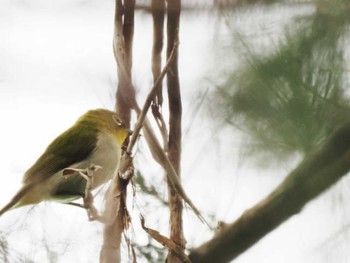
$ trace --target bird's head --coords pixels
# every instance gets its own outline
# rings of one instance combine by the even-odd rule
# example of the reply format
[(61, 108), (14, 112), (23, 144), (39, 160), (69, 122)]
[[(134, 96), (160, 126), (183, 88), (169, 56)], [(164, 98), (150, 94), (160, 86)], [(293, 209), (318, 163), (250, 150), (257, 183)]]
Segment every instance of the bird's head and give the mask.
[(122, 146), (126, 138), (130, 135), (130, 131), (125, 123), (119, 115), (115, 112), (104, 109), (98, 109), (94, 110), (91, 110), (84, 114), (79, 121), (88, 122), (94, 124), (98, 130), (112, 134), (116, 139), (119, 145)]

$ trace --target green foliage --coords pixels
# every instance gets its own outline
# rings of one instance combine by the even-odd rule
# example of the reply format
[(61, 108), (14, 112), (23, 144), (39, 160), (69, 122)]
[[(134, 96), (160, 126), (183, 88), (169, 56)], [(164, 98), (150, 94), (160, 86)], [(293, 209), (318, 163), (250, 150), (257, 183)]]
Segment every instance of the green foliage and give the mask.
[[(244, 62), (238, 69), (228, 75), (216, 93), (216, 98), (222, 114), (227, 122), (249, 134), (251, 139), (245, 149), (255, 149), (258, 153), (267, 152), (287, 155), (297, 152), (305, 154), (312, 150), (342, 123), (349, 120), (350, 106), (344, 91), (347, 85), (344, 55), (346, 46), (343, 42), (349, 20), (348, 10), (349, 4), (347, 3), (347, 8), (326, 13), (319, 8), (316, 12), (288, 26), (285, 31), (284, 39), (270, 55), (253, 53), (254, 47), (244, 38), (238, 39), (236, 38), (232, 41), (240, 41), (240, 50), (244, 55)], [(331, 3), (323, 0), (323, 5)]]

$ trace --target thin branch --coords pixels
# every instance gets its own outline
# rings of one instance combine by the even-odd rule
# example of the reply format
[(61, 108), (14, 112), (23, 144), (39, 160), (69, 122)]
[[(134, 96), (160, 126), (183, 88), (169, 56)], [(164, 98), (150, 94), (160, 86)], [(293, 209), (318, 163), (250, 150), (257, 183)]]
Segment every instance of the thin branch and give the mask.
[[(154, 83), (159, 76), (161, 72), (161, 55), (163, 47), (163, 35), (164, 20), (165, 0), (152, 0), (152, 4), (153, 30), (153, 38), (152, 61), (152, 71)], [(158, 91), (154, 99), (154, 104), (159, 108), (162, 104), (163, 99), (162, 92), (162, 81), (157, 85), (159, 85)]]
[(123, 34), (125, 45), (125, 52), (126, 56), (125, 59), (125, 63), (128, 74), (129, 79), (132, 79), (132, 50), (133, 46), (134, 26), (134, 18), (135, 0), (124, 0), (124, 7), (123, 11), (124, 13), (123, 30)]
[(179, 43), (175, 43), (174, 47), (164, 68), (154, 84), (146, 99), (143, 107), (141, 112), (140, 113), (131, 137), (126, 151), (130, 156), (132, 152), (132, 150), (138, 138), (145, 121), (146, 115), (156, 94), (157, 94), (159, 88), (159, 84), (163, 79), (167, 73), (172, 63), (175, 58), (176, 51), (178, 47)]
[(166, 124), (162, 114), (160, 111), (160, 107), (153, 103), (151, 107), (152, 107), (152, 113), (153, 115), (160, 132), (163, 140), (163, 147), (165, 152), (168, 152), (168, 132)]
[[(126, 0), (124, 6), (121, 0), (116, 0), (114, 26), (113, 49), (115, 59), (117, 63), (118, 85), (116, 96), (116, 110), (118, 113), (128, 126), (130, 125), (132, 104), (130, 102), (131, 100), (135, 100), (135, 89), (128, 83), (131, 79), (132, 55), (132, 49), (134, 26), (134, 12), (133, 8), (135, 4), (134, 0)], [(124, 16), (124, 22), (123, 19), (123, 14)]]
[(148, 141), (150, 147), (153, 155), (157, 158), (158, 162), (162, 165), (166, 172), (169, 179), (176, 191), (181, 197), (192, 209), (199, 219), (210, 227), (199, 211), (187, 195), (184, 190), (179, 180), (176, 172), (174, 168), (162, 149), (153, 132), (150, 125), (147, 120), (146, 115), (149, 109), (152, 102), (153, 98), (157, 92), (158, 83), (161, 82), (168, 71), (172, 62), (175, 57), (176, 51), (178, 47), (179, 43), (175, 43), (173, 49), (165, 66), (160, 75), (156, 81), (147, 97), (142, 110), (139, 109), (137, 105), (136, 110), (139, 116), (137, 121), (126, 151), (127, 155), (131, 156), (132, 150), (139, 136), (142, 126), (145, 130), (145, 136)]
[[(131, 156), (131, 152), (133, 147), (136, 142), (138, 136), (143, 125), (146, 140), (150, 148), (152, 155), (157, 162), (162, 166), (167, 173), (168, 178), (173, 184), (177, 192), (182, 198), (191, 208), (200, 220), (205, 223), (211, 228), (199, 211), (187, 195), (184, 190), (178, 178), (175, 170), (159, 143), (146, 117), (147, 111), (141, 110), (136, 101), (135, 96), (134, 89), (130, 79), (125, 78), (127, 87), (129, 88), (125, 88), (126, 92), (123, 96), (125, 101), (136, 111), (139, 116), (136, 126), (130, 141), (131, 145), (127, 151), (127, 155)], [(121, 74), (127, 76), (126, 70), (124, 66), (121, 62), (122, 57), (117, 53), (116, 57)], [(149, 109), (150, 102), (152, 101), (151, 96), (148, 96), (149, 100), (146, 101), (144, 107), (149, 106), (145, 108)], [(157, 81), (150, 92), (154, 95), (157, 83)], [(163, 70), (162, 74), (159, 78), (159, 81), (164, 78), (166, 71)]]
[[(139, 135), (140, 131), (143, 125), (145, 138), (150, 148), (152, 155), (157, 162), (163, 167), (167, 174), (168, 178), (173, 184), (177, 192), (188, 205), (189, 205), (200, 220), (209, 226), (197, 208), (186, 194), (178, 178), (175, 170), (159, 143), (146, 117), (146, 114), (152, 101), (152, 96), (154, 96), (157, 90), (156, 89), (158, 82), (163, 79), (169, 65), (169, 60), (164, 69), (152, 89), (148, 97), (142, 111), (139, 107), (135, 97), (135, 89), (132, 84), (130, 79), (128, 78), (128, 74), (123, 61), (124, 61), (123, 57), (124, 53), (122, 44), (119, 44), (114, 46), (114, 52), (118, 67), (118, 73), (122, 78), (124, 82), (121, 87), (120, 92), (124, 102), (130, 107), (135, 110), (139, 117), (135, 128), (126, 151), (130, 159), (132, 150), (132, 149)], [(177, 49), (178, 43), (173, 47)], [(121, 36), (117, 34), (117, 36)]]
[[(162, 59), (162, 55), (164, 32), (165, 1), (166, 0), (153, 0), (151, 5), (152, 9), (153, 25), (153, 38), (152, 61), (152, 67), (153, 81), (155, 82), (161, 73)], [(167, 148), (168, 134), (165, 122), (161, 113), (161, 109), (163, 101), (163, 94), (162, 83), (160, 81), (158, 91), (152, 102), (152, 113), (154, 117), (162, 136), (163, 142), (164, 151), (167, 152)]]
[(157, 231), (146, 227), (145, 225), (145, 221), (143, 216), (142, 215), (140, 219), (141, 221), (141, 225), (144, 230), (154, 239), (161, 244), (177, 255), (183, 262), (187, 263), (191, 263), (191, 262), (188, 257), (184, 252), (182, 247), (177, 244), (172, 240), (162, 235)]
[[(171, 65), (171, 69), (167, 76), (167, 83), (169, 111), (169, 122), (168, 151), (168, 157), (172, 164), (180, 182), (181, 160), (182, 128), (182, 105), (180, 88), (178, 66), (178, 52), (176, 52), (174, 61)], [(170, 216), (170, 239), (174, 242), (184, 251), (186, 243), (183, 231), (183, 222), (182, 218), (183, 210), (183, 204), (181, 198), (178, 194), (171, 181), (168, 180), (168, 192)], [(181, 0), (167, 0), (167, 58), (172, 54), (173, 47), (178, 42), (179, 34), (180, 17), (181, 7)], [(167, 258), (167, 262), (172, 263), (182, 263), (183, 261), (177, 254), (170, 250)]]

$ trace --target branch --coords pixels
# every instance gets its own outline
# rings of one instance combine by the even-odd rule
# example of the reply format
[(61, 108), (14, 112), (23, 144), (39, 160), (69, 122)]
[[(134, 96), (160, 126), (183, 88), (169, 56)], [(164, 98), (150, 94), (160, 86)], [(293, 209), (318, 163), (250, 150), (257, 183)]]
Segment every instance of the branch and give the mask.
[(161, 83), (169, 69), (171, 64), (175, 58), (176, 51), (178, 47), (179, 43), (176, 43), (172, 51), (164, 68), (159, 76), (155, 82), (152, 88), (147, 97), (141, 112), (137, 114), (139, 114), (139, 116), (134, 129), (129, 143), (126, 152), (131, 155), (132, 151), (133, 148), (136, 142), (142, 128), (145, 122), (146, 116), (147, 113), (155, 96), (158, 92), (159, 87), (160, 87), (159, 83)]
[(220, 263), (229, 261), (236, 258), (266, 235), (292, 216), (300, 212), (305, 205), (338, 181), (343, 176), (350, 170), (350, 123), (348, 123), (334, 133), (320, 149), (300, 163), (298, 167), (288, 175), (286, 179), (268, 196), (252, 208), (248, 210), (236, 221), (229, 225), (220, 233), (212, 239), (192, 251), (189, 256), (190, 260), (194, 263), (199, 262), (204, 263), (215, 262)]
[[(113, 44), (113, 49), (115, 58), (118, 66), (117, 68), (119, 81), (116, 96), (116, 110), (128, 126), (130, 126), (131, 112), (131, 105), (128, 98), (135, 98), (135, 92), (132, 86), (126, 85), (131, 78), (132, 56), (132, 47), (134, 23), (134, 0), (124, 0), (124, 6), (121, 0), (115, 0), (115, 7), (114, 29)], [(105, 210), (103, 215), (104, 225), (104, 230), (103, 235), (104, 239), (100, 254), (100, 263), (120, 262), (121, 258), (120, 253), (121, 237), (123, 232), (128, 226), (130, 219), (125, 203), (127, 192), (127, 181), (122, 180), (120, 176), (115, 176), (112, 180), (111, 184), (108, 189), (106, 195)], [(118, 174), (124, 175), (128, 172), (133, 171), (132, 160), (125, 160), (122, 155), (120, 159), (120, 164), (118, 168)], [(124, 24), (123, 21), (123, 14), (124, 16)]]
[(161, 244), (166, 247), (171, 251), (177, 255), (183, 262), (187, 263), (191, 263), (191, 262), (188, 257), (183, 251), (183, 248), (176, 243), (172, 240), (162, 235), (157, 231), (146, 227), (145, 225), (145, 221), (143, 216), (141, 216), (141, 225), (144, 230), (154, 239)]
[(135, 0), (124, 0), (124, 6), (123, 13), (124, 11), (123, 32), (122, 30), (123, 35), (125, 44), (125, 53), (126, 55), (124, 64), (125, 63), (130, 80), (132, 75), (131, 73), (132, 65), (132, 49), (133, 45), (134, 27), (134, 18)]
[[(158, 77), (161, 73), (162, 57), (163, 42), (164, 34), (163, 30), (164, 26), (165, 6), (165, 0), (152, 0), (151, 7), (152, 7), (153, 27), (153, 38), (152, 61), (152, 67), (153, 81), (155, 82)], [(165, 122), (161, 113), (161, 108), (163, 101), (163, 97), (162, 82), (160, 82), (157, 94), (153, 99), (152, 106), (152, 113), (159, 129), (163, 140), (163, 147), (165, 152), (167, 152), (167, 140), (168, 134)]]
[[(118, 113), (128, 126), (130, 125), (132, 104), (131, 101), (135, 100), (135, 90), (132, 85), (128, 85), (131, 79), (132, 55), (132, 49), (134, 26), (134, 7), (135, 3), (134, 0), (126, 0), (123, 6), (122, 0), (116, 0), (115, 11), (114, 26), (113, 49), (115, 59), (117, 63), (118, 85), (116, 96), (116, 110)], [(123, 19), (123, 14), (124, 16), (124, 22)]]
[[(168, 148), (168, 157), (177, 173), (178, 179), (180, 182), (181, 160), (182, 130), (182, 106), (178, 68), (178, 52), (176, 52), (174, 61), (171, 65), (171, 69), (167, 76), (167, 83), (169, 111), (169, 125)], [(183, 204), (181, 199), (171, 181), (167, 180), (170, 215), (170, 239), (177, 244), (184, 251), (186, 243), (183, 232), (183, 222), (182, 218), (183, 210)], [(180, 20), (181, 4), (181, 0), (167, 0), (167, 56), (172, 55), (172, 51), (178, 40)], [(170, 250), (167, 257), (167, 262), (172, 263), (180, 263), (184, 262), (177, 254)]]
[[(163, 34), (164, 20), (165, 0), (152, 0), (152, 5), (151, 3), (152, 8), (153, 26), (153, 38), (152, 61), (152, 71), (154, 83), (159, 76), (161, 72), (161, 55), (163, 47)], [(161, 105), (163, 100), (162, 95), (162, 82), (160, 82), (158, 91), (154, 100), (154, 104), (158, 107)]]
[[(122, 41), (122, 37), (117, 31), (114, 43), (114, 52), (118, 67), (118, 75), (120, 80), (123, 80), (123, 85), (119, 85), (118, 91), (123, 98), (123, 103), (136, 111), (139, 117), (135, 128), (126, 151), (130, 158), (132, 149), (135, 144), (141, 129), (143, 126), (146, 140), (149, 146), (154, 159), (163, 167), (167, 174), (168, 178), (172, 183), (177, 192), (185, 202), (189, 205), (200, 220), (208, 225), (208, 224), (202, 216), (199, 211), (186, 194), (179, 180), (175, 170), (159, 143), (146, 117), (147, 110), (149, 109), (151, 102), (157, 91), (157, 85), (163, 79), (171, 64), (169, 60), (167, 62), (161, 74), (150, 91), (142, 111), (139, 107), (135, 97), (135, 90), (128, 75), (124, 62), (125, 53), (123, 44), (118, 41)], [(174, 54), (175, 54), (178, 44), (174, 45)], [(170, 55), (168, 59), (172, 60), (175, 55)], [(118, 28), (118, 24), (116, 24), (116, 28)], [(118, 3), (121, 0), (117, 0)]]
[[(185, 192), (179, 180), (176, 172), (173, 166), (160, 145), (146, 117), (147, 112), (150, 107), (153, 98), (157, 91), (158, 83), (162, 80), (169, 69), (171, 62), (175, 56), (176, 50), (178, 47), (178, 43), (175, 43), (173, 51), (168, 60), (163, 70), (155, 83), (152, 88), (145, 102), (142, 111), (139, 107), (135, 101), (131, 101), (133, 104), (133, 106), (139, 116), (137, 121), (135, 125), (135, 128), (130, 139), (126, 152), (127, 156), (131, 156), (132, 150), (140, 133), (141, 128), (143, 127), (145, 134), (144, 134), (153, 156), (158, 163), (163, 167), (167, 174), (168, 178), (173, 185), (177, 192), (181, 197), (191, 208), (200, 220), (205, 223), (210, 227), (197, 208), (190, 199)], [(128, 85), (132, 85), (130, 81)]]

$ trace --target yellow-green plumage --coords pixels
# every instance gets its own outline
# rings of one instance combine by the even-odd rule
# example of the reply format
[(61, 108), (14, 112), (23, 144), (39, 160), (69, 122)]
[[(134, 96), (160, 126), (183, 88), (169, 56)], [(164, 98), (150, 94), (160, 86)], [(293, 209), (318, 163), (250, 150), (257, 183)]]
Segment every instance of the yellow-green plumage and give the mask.
[(65, 168), (74, 168), (85, 169), (92, 165), (97, 165), (103, 167), (94, 172), (92, 189), (94, 189), (107, 181), (113, 176), (116, 171), (121, 151), (122, 144), (128, 135), (128, 130), (115, 112), (102, 109), (98, 109), (89, 111), (79, 118), (77, 122), (70, 128), (55, 139), (47, 148), (41, 156), (25, 174), (23, 180), (23, 186), (8, 204), (0, 210), (0, 215), (10, 209), (26, 205), (35, 204), (45, 200), (55, 200), (63, 202), (67, 202), (84, 196), (86, 183), (86, 180), (77, 174), (71, 175), (64, 177), (62, 173)]

